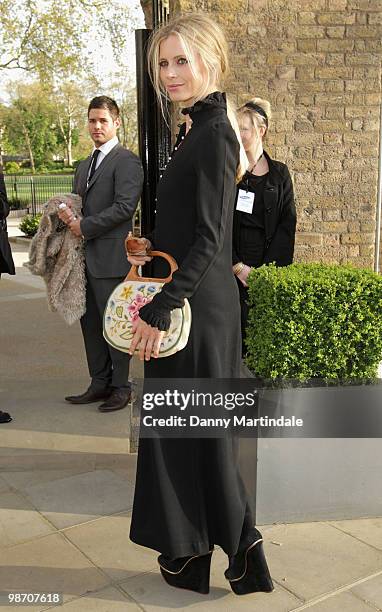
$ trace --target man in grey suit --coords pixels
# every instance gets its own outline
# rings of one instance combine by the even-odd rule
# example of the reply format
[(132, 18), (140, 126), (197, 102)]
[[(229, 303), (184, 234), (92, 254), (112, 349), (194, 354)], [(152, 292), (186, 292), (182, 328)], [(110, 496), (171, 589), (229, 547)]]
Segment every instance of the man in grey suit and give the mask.
[(100, 411), (107, 412), (124, 408), (130, 400), (131, 388), (128, 378), (130, 356), (111, 347), (103, 338), (103, 312), (110, 293), (125, 277), (129, 269), (124, 244), (125, 239), (132, 226), (132, 218), (140, 198), (143, 181), (143, 171), (139, 158), (120, 145), (117, 136), (117, 130), (120, 125), (119, 110), (115, 101), (105, 96), (98, 96), (91, 101), (88, 108), (88, 129), (94, 144), (93, 154), (79, 164), (74, 179), (73, 192), (81, 195), (83, 218), (78, 220), (69, 208), (58, 213), (75, 235), (82, 236), (85, 242), (85, 252), (87, 287), (86, 294), (86, 312), (80, 321), (84, 340), (91, 383), (86, 392), (76, 396), (69, 396), (64, 399), (74, 404), (82, 404), (105, 400), (99, 407)]

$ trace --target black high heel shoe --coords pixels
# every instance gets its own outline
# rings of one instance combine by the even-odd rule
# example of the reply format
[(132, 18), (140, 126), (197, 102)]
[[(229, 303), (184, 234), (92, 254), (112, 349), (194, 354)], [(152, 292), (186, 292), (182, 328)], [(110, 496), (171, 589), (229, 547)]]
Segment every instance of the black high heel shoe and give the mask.
[(168, 559), (162, 555), (159, 556), (158, 561), (161, 573), (166, 582), (171, 586), (191, 590), (203, 594), (209, 594), (210, 567), (212, 554), (212, 549), (207, 555), (198, 555), (171, 560)]
[(260, 532), (255, 528), (251, 530), (252, 542), (248, 545), (248, 538), (239, 551), (235, 556), (230, 558), (229, 568), (225, 572), (226, 579), (229, 580), (232, 591), (238, 595), (243, 595), (255, 592), (272, 592), (274, 588), (265, 557), (263, 549), (263, 540)]

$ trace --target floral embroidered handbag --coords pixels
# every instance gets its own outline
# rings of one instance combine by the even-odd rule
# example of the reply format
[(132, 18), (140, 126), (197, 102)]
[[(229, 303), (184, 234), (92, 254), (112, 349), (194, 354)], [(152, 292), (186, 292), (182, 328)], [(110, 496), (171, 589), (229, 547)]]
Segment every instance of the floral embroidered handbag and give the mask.
[[(170, 266), (170, 273), (168, 277), (160, 279), (139, 276), (137, 266), (132, 266), (125, 280), (115, 288), (109, 298), (104, 312), (103, 327), (103, 335), (107, 342), (115, 348), (123, 352), (128, 352), (133, 335), (132, 330), (132, 322), (138, 318), (140, 308), (147, 303), (162, 289), (163, 285), (171, 280), (174, 273), (178, 267), (174, 258), (164, 252), (156, 251), (151, 251), (150, 256), (157, 256), (165, 258)], [(183, 349), (187, 345), (191, 324), (191, 310), (189, 302), (185, 298), (183, 307), (172, 310), (170, 327), (164, 336), (160, 346), (159, 357), (165, 357), (173, 354)]]

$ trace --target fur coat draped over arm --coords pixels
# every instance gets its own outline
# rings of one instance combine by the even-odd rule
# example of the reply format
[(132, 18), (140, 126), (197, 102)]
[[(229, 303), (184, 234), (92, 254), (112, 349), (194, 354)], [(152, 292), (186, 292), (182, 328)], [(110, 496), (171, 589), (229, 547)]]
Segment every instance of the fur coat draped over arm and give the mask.
[(81, 197), (72, 193), (53, 197), (45, 205), (38, 231), (32, 240), (29, 253), (29, 261), (27, 265), (32, 274), (40, 276), (44, 279), (46, 285), (48, 305), (50, 311), (59, 313), (69, 325), (80, 319), (86, 310), (86, 285), (84, 251), (83, 240), (73, 234), (70, 230), (58, 217), (59, 203), (70, 204), (77, 218), (81, 218)]

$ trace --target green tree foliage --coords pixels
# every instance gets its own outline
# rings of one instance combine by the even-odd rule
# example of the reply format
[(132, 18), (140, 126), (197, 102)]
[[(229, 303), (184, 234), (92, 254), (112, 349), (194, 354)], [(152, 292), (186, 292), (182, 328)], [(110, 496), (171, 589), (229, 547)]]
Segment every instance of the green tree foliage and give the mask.
[(125, 71), (122, 70), (115, 74), (115, 79), (110, 88), (111, 94), (117, 102), (120, 110), (121, 125), (118, 133), (119, 139), (122, 145), (138, 154), (138, 134), (137, 121), (136, 98), (136, 89), (132, 79), (127, 78)]
[[(123, 0), (32, 0), (0, 0), (0, 79), (8, 80), (9, 69), (19, 69), (21, 79), (35, 77), (45, 92), (45, 109), (34, 100), (33, 87), (38, 87), (35, 83), (29, 89), (31, 99), (26, 103), (26, 88), (22, 95), (23, 103), (16, 102), (19, 96), (14, 80), (9, 89), (12, 100), (0, 108), (0, 164), (3, 155), (28, 153), (32, 169), (48, 162), (52, 153), (64, 157), (66, 165), (71, 166), (76, 158), (87, 156), (91, 143), (87, 134), (86, 111), (88, 100), (95, 95), (108, 94), (116, 98), (124, 109), (120, 133), (121, 141), (127, 146), (136, 149), (136, 137), (134, 93), (128, 84), (125, 48), (128, 35), (137, 25), (136, 2)], [(109, 66), (106, 60), (100, 60), (98, 52), (100, 48), (105, 51), (104, 58), (110, 58), (110, 49), (120, 69), (116, 75), (115, 65)], [(29, 111), (32, 107), (37, 114), (36, 119), (32, 122)], [(116, 88), (111, 84), (118, 81)]]
[(27, 84), (18, 83), (13, 85), (12, 101), (5, 114), (4, 121), (6, 137), (12, 148), (20, 153), (24, 152), (28, 154), (32, 172), (52, 158), (52, 154), (57, 150), (56, 120), (54, 107), (49, 98), (48, 92), (39, 83)]
[(10, 161), (6, 163), (4, 169), (7, 174), (17, 174), (20, 170), (20, 166), (17, 162), (13, 161)]
[(105, 3), (98, 0), (0, 0), (0, 47), (1, 51), (0, 68), (4, 70), (17, 68), (36, 74), (44, 81), (52, 79), (52, 74), (63, 78), (69, 74), (83, 74), (91, 71), (92, 65), (91, 48), (87, 43), (92, 40), (99, 45), (111, 44), (116, 58), (123, 48), (126, 34), (134, 25), (129, 8), (117, 0), (109, 0)]
[(73, 148), (78, 144), (80, 131), (85, 129), (86, 116), (86, 112), (88, 101), (84, 95), (81, 87), (76, 83), (69, 81), (64, 81), (53, 89), (51, 99), (53, 100), (57, 125), (57, 141), (63, 150), (66, 166), (73, 166)]

